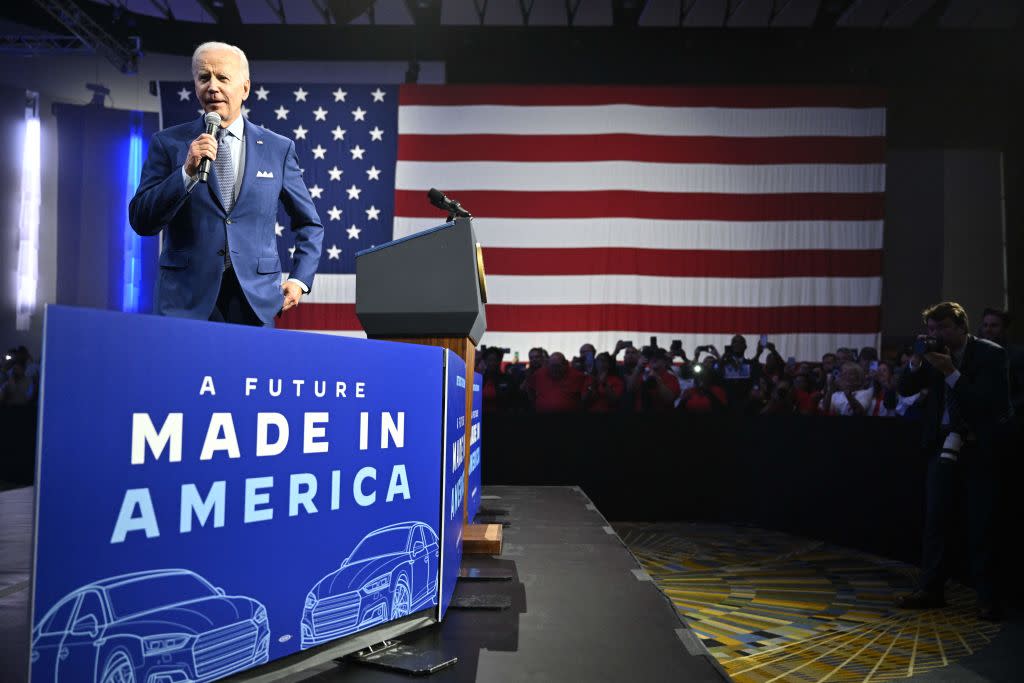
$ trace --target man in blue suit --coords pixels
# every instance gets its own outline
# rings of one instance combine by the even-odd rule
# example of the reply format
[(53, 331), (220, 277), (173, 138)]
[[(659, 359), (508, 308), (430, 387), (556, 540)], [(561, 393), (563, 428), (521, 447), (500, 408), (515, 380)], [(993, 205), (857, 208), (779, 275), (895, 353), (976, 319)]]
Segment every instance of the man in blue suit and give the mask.
[[(164, 233), (155, 311), (163, 315), (272, 327), (275, 316), (296, 306), (312, 285), (319, 262), (324, 229), (303, 181), (293, 141), (248, 122), (240, 113), (250, 88), (247, 58), (239, 48), (222, 43), (203, 43), (193, 53), (192, 66), (196, 95), (205, 113), (218, 112), (222, 124), (215, 137), (206, 133), (203, 118), (166, 129), (154, 135), (138, 189), (129, 206), (130, 224), (142, 236)], [(279, 200), (289, 215), (296, 240), (290, 278), (282, 284), (275, 225)], [(197, 182), (202, 158), (212, 159), (208, 183)]]

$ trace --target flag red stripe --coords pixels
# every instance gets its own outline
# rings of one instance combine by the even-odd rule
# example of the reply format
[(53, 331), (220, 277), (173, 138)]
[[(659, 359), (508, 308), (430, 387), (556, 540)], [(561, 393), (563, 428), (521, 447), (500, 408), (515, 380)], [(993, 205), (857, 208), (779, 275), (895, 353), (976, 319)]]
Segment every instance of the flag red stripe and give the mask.
[[(679, 307), (627, 305), (491, 305), (487, 306), (488, 330), (507, 332), (547, 332), (641, 330), (687, 333), (731, 334), (738, 330), (758, 330), (768, 334), (807, 333), (832, 333), (841, 334), (876, 333), (880, 328), (881, 307), (804, 306), (761, 308), (747, 307)], [(354, 304), (304, 304), (283, 316), (277, 326), (287, 329), (329, 330), (360, 330), (361, 326), (356, 318)]]
[(759, 330), (771, 334), (794, 333), (873, 333), (880, 329), (880, 307), (801, 306), (764, 308), (746, 307), (683, 307), (599, 304), (595, 305), (487, 305), (488, 328), (497, 331), (538, 331), (649, 330), (694, 333), (730, 334), (738, 330)]
[(620, 134), (549, 136), (495, 135), (414, 135), (399, 135), (398, 156), (399, 161), (496, 161), (557, 162), (618, 160), (670, 163), (756, 164), (856, 164), (885, 163), (885, 137), (790, 137), (768, 138), (679, 137)]
[[(591, 218), (614, 217), (674, 220), (788, 221), (811, 220), (882, 220), (884, 212), (884, 193), (727, 194), (721, 193), (663, 193), (628, 191), (553, 192), (460, 191), (453, 196), (478, 217), (512, 218)], [(426, 203), (424, 190), (395, 190), (395, 216), (419, 217), (423, 214)]]
[(784, 250), (750, 251), (673, 250), (630, 248), (577, 248), (561, 249), (485, 248), (484, 255), (486, 273), (497, 275), (604, 275), (609, 274), (678, 277), (778, 278), (783, 277), (876, 277), (882, 274), (882, 250)]
[(275, 323), (277, 328), (282, 329), (313, 330), (362, 330), (362, 326), (355, 312), (355, 303), (328, 304), (316, 303), (304, 303), (283, 314)]
[(835, 88), (771, 87), (658, 87), (636, 86), (564, 86), (552, 85), (536, 86), (426, 85), (401, 85), (399, 105), (465, 106), (470, 105), (554, 106), (591, 106), (613, 104), (625, 104), (647, 106), (757, 108), (822, 107), (865, 108), (885, 106), (885, 91), (876, 88), (840, 87)]

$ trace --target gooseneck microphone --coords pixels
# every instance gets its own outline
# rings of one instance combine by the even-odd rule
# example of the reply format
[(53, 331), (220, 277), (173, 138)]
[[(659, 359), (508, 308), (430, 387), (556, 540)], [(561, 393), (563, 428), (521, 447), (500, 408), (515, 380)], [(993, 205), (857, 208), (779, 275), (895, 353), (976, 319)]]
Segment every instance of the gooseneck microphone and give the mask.
[(432, 205), (444, 211), (448, 212), (450, 216), (472, 218), (472, 214), (462, 207), (457, 200), (448, 198), (442, 192), (432, 187), (427, 194), (429, 200)]
[[(220, 126), (222, 120), (220, 115), (216, 111), (212, 111), (205, 114), (204, 119), (206, 126), (206, 134), (213, 135)], [(198, 173), (198, 181), (204, 183), (208, 181), (211, 165), (211, 159), (205, 157), (200, 161)]]

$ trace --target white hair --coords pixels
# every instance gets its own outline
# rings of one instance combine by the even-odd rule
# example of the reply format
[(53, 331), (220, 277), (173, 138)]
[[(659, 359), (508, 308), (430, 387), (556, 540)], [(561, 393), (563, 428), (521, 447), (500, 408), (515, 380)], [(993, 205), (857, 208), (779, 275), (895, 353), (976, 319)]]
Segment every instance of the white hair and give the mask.
[(245, 54), (239, 47), (229, 44), (221, 42), (206, 42), (199, 45), (195, 50), (192, 56), (191, 64), (193, 77), (197, 76), (198, 70), (198, 62), (200, 55), (204, 52), (214, 50), (230, 51), (236, 54), (239, 59), (243, 74), (243, 80), (249, 79), (249, 68), (247, 58)]

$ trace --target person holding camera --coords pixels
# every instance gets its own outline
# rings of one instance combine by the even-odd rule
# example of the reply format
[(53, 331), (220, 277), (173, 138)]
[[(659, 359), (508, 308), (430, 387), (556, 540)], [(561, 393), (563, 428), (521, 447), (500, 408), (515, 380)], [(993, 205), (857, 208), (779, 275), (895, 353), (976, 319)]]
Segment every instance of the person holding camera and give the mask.
[[(759, 342), (755, 356), (751, 361), (752, 365), (761, 370), (761, 374), (767, 376), (770, 384), (774, 385), (784, 378), (794, 374), (796, 367), (795, 358), (790, 362), (785, 361), (773, 343), (767, 340), (766, 336), (762, 335), (762, 340)], [(761, 357), (765, 351), (769, 352), (762, 365)]]
[[(748, 360), (745, 356), (747, 348), (746, 338), (742, 335), (735, 334), (720, 356), (717, 368), (730, 404), (738, 408), (743, 405), (753, 386), (757, 385), (762, 372), (759, 357), (765, 348), (769, 348), (766, 335), (761, 335), (759, 342), (757, 356)], [(717, 353), (713, 346), (708, 348), (710, 352)]]
[(869, 374), (869, 380), (873, 393), (869, 406), (868, 414), (872, 416), (891, 417), (898, 415), (896, 411), (899, 401), (899, 396), (896, 390), (895, 381), (892, 364), (887, 361), (869, 361), (870, 365)]
[(686, 389), (682, 394), (676, 408), (681, 412), (691, 414), (720, 414), (726, 412), (728, 405), (728, 399), (725, 392), (720, 383), (717, 371), (712, 367), (697, 364), (693, 365), (693, 386)]
[(631, 340), (618, 340), (611, 354), (612, 363), (617, 365), (617, 358), (620, 351), (624, 352), (621, 367), (617, 368), (620, 377), (624, 383), (624, 392), (618, 403), (620, 411), (626, 413), (633, 411), (635, 397), (631, 388), (631, 379), (635, 372), (640, 360), (640, 353)]
[(904, 397), (928, 389), (924, 407), (922, 443), (929, 455), (922, 570), (916, 590), (898, 599), (898, 607), (922, 609), (944, 606), (944, 586), (948, 570), (948, 535), (956, 516), (964, 512), (954, 509), (959, 479), (966, 480), (968, 545), (971, 572), (977, 594), (979, 618), (996, 621), (1001, 616), (996, 584), (994, 532), (1000, 452), (1005, 429), (1014, 414), (1010, 403), (1007, 354), (999, 345), (970, 335), (967, 314), (960, 304), (946, 301), (927, 308), (922, 314), (928, 333), (919, 337), (907, 369), (901, 375), (898, 390)]
[(666, 351), (656, 346), (652, 337), (652, 344), (641, 350), (640, 359), (633, 373), (627, 381), (627, 388), (634, 397), (634, 411), (639, 412), (665, 413), (674, 409), (676, 400), (680, 395), (680, 387), (678, 379), (668, 368), (669, 358)]
[(858, 363), (849, 361), (842, 364), (838, 380), (833, 379), (833, 375), (826, 375), (826, 389), (820, 407), (822, 414), (848, 416), (863, 416), (869, 414), (871, 401), (875, 392), (872, 386), (865, 387), (865, 373)]

